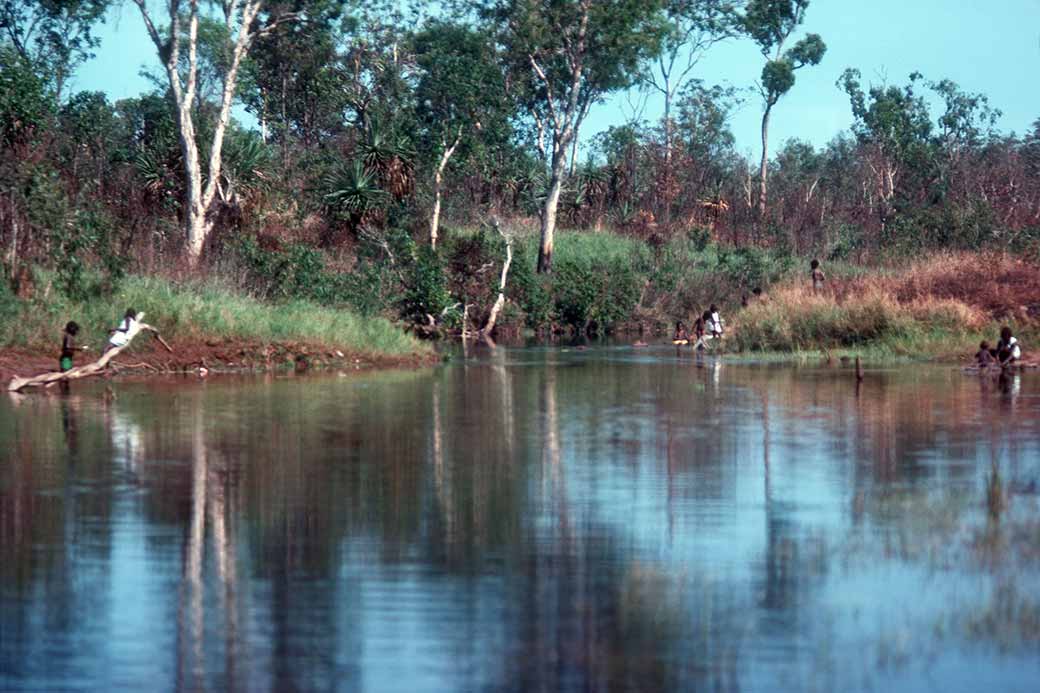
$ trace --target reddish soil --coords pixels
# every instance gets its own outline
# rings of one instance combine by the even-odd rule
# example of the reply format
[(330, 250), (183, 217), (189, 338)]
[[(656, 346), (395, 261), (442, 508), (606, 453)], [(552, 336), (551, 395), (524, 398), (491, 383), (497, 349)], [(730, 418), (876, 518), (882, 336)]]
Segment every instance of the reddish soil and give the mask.
[[(111, 363), (109, 372), (115, 375), (127, 373), (139, 374), (148, 373), (163, 374), (194, 372), (204, 365), (211, 373), (228, 372), (261, 371), (285, 368), (301, 370), (347, 367), (352, 369), (403, 368), (427, 366), (437, 362), (437, 355), (391, 357), (360, 354), (299, 343), (260, 344), (236, 340), (217, 340), (202, 342), (171, 340), (172, 354), (153, 341), (144, 340), (143, 344), (124, 352)], [(49, 354), (38, 349), (0, 349), (0, 384), (5, 385), (13, 376), (28, 377), (55, 370), (58, 366), (58, 351)], [(79, 366), (99, 358), (100, 352), (87, 351), (76, 355), (74, 365)]]

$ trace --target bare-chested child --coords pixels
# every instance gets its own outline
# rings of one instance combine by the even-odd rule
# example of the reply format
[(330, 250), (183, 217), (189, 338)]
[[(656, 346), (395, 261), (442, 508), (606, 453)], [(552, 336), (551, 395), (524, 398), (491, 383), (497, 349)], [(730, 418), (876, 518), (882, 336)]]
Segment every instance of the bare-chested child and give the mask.
[(813, 292), (817, 294), (823, 290), (826, 277), (822, 269), (820, 269), (820, 264), (817, 259), (813, 259), (810, 264), (811, 268), (811, 277)]
[(990, 349), (988, 341), (983, 340), (980, 344), (979, 351), (975, 354), (976, 366), (981, 369), (984, 369), (996, 363), (996, 359)]
[(683, 321), (677, 321), (673, 335), (673, 343), (679, 345), (687, 344), (689, 340), (689, 335)]

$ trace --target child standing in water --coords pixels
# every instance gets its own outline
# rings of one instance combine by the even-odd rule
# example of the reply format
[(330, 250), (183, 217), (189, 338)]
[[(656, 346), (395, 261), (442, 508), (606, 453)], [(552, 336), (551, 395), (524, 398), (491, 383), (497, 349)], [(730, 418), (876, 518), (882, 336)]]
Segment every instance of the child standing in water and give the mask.
[(687, 344), (689, 339), (688, 333), (682, 321), (678, 321), (676, 324), (675, 331), (673, 335), (673, 343), (679, 345)]
[(817, 294), (823, 290), (826, 277), (824, 273), (820, 268), (820, 264), (817, 259), (813, 259), (810, 264), (811, 268), (811, 276), (813, 292)]
[(979, 350), (975, 356), (977, 366), (981, 369), (985, 369), (996, 362), (990, 350), (988, 342), (984, 340), (980, 344)]
[(105, 350), (106, 352), (114, 348), (125, 346), (128, 342), (128, 334), (136, 322), (137, 312), (132, 308), (128, 308), (120, 325), (116, 328), (110, 331), (109, 342)]

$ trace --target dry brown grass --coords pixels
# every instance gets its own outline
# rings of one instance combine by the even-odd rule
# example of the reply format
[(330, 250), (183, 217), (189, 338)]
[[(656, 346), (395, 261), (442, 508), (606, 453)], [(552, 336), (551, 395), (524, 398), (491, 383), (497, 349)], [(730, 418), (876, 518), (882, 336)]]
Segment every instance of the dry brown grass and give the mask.
[(831, 280), (827, 290), (815, 295), (803, 277), (773, 288), (766, 297), (739, 314), (735, 342), (739, 349), (753, 350), (798, 351), (838, 347), (881, 346), (897, 353), (944, 355), (960, 353), (977, 345), (979, 335), (991, 333), (994, 341), (998, 322), (1012, 322), (1016, 330), (1031, 329), (1040, 319), (1040, 268), (1017, 258), (995, 254), (969, 253), (945, 253), (918, 260), (905, 267), (856, 278)]
[(977, 309), (990, 319), (999, 320), (1034, 321), (1040, 318), (1040, 267), (1019, 258), (1000, 253), (961, 252), (931, 255), (895, 272), (849, 281), (842, 286), (838, 296), (879, 289), (891, 294), (900, 304), (909, 305), (924, 302), (949, 300)]

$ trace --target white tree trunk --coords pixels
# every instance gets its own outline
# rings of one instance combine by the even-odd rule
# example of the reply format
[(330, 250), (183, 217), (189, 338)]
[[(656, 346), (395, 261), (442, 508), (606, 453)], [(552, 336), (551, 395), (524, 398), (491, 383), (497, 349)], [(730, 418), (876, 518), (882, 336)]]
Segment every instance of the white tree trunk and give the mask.
[[(170, 24), (168, 35), (161, 35), (152, 20), (144, 0), (134, 0), (138, 6), (147, 29), (160, 57), (165, 57), (164, 65), (177, 109), (177, 121), (184, 164), (185, 192), (183, 222), (189, 264), (196, 266), (213, 225), (211, 214), (221, 175), (221, 156), (223, 139), (229, 120), (240, 66), (256, 33), (263, 33), (273, 28), (277, 21), (259, 32), (254, 32), (252, 27), (264, 0), (247, 0), (241, 7), (239, 0), (229, 0), (223, 3), (227, 28), (230, 36), (237, 22), (238, 31), (231, 54), (231, 62), (224, 80), (218, 117), (214, 125), (207, 172), (208, 178), (204, 188), (194, 115), (198, 69), (197, 59), (198, 29), (198, 0), (189, 0), (187, 37), (181, 37), (182, 0), (169, 0)], [(187, 38), (188, 68), (186, 79), (182, 84), (180, 69), (180, 47), (182, 38)]]
[(498, 296), (492, 308), (487, 321), (480, 333), (485, 336), (490, 336), (495, 326), (499, 314), (505, 302), (505, 290), (508, 274), (512, 260), (512, 238), (503, 232), (497, 218), (493, 224), (506, 243), (506, 259), (504, 263), (500, 279), (499, 290)]
[(446, 141), (441, 143), (445, 145), (444, 151), (435, 172), (433, 189), (434, 201), (430, 224), (430, 240), (431, 248), (436, 248), (439, 235), (439, 226), (441, 206), (443, 173), (461, 138), (461, 125), (455, 139), (451, 146), (446, 146)]
[(537, 269), (538, 273), (547, 273), (551, 272), (554, 237), (558, 207), (566, 161), (566, 144), (562, 144), (554, 155), (549, 191), (542, 209), (540, 230), (541, 236)]
[(760, 166), (760, 185), (758, 205), (758, 215), (760, 220), (765, 220), (767, 209), (767, 186), (768, 164), (768, 133), (771, 105), (767, 105), (763, 115), (761, 129), (762, 151), (762, 156)]

